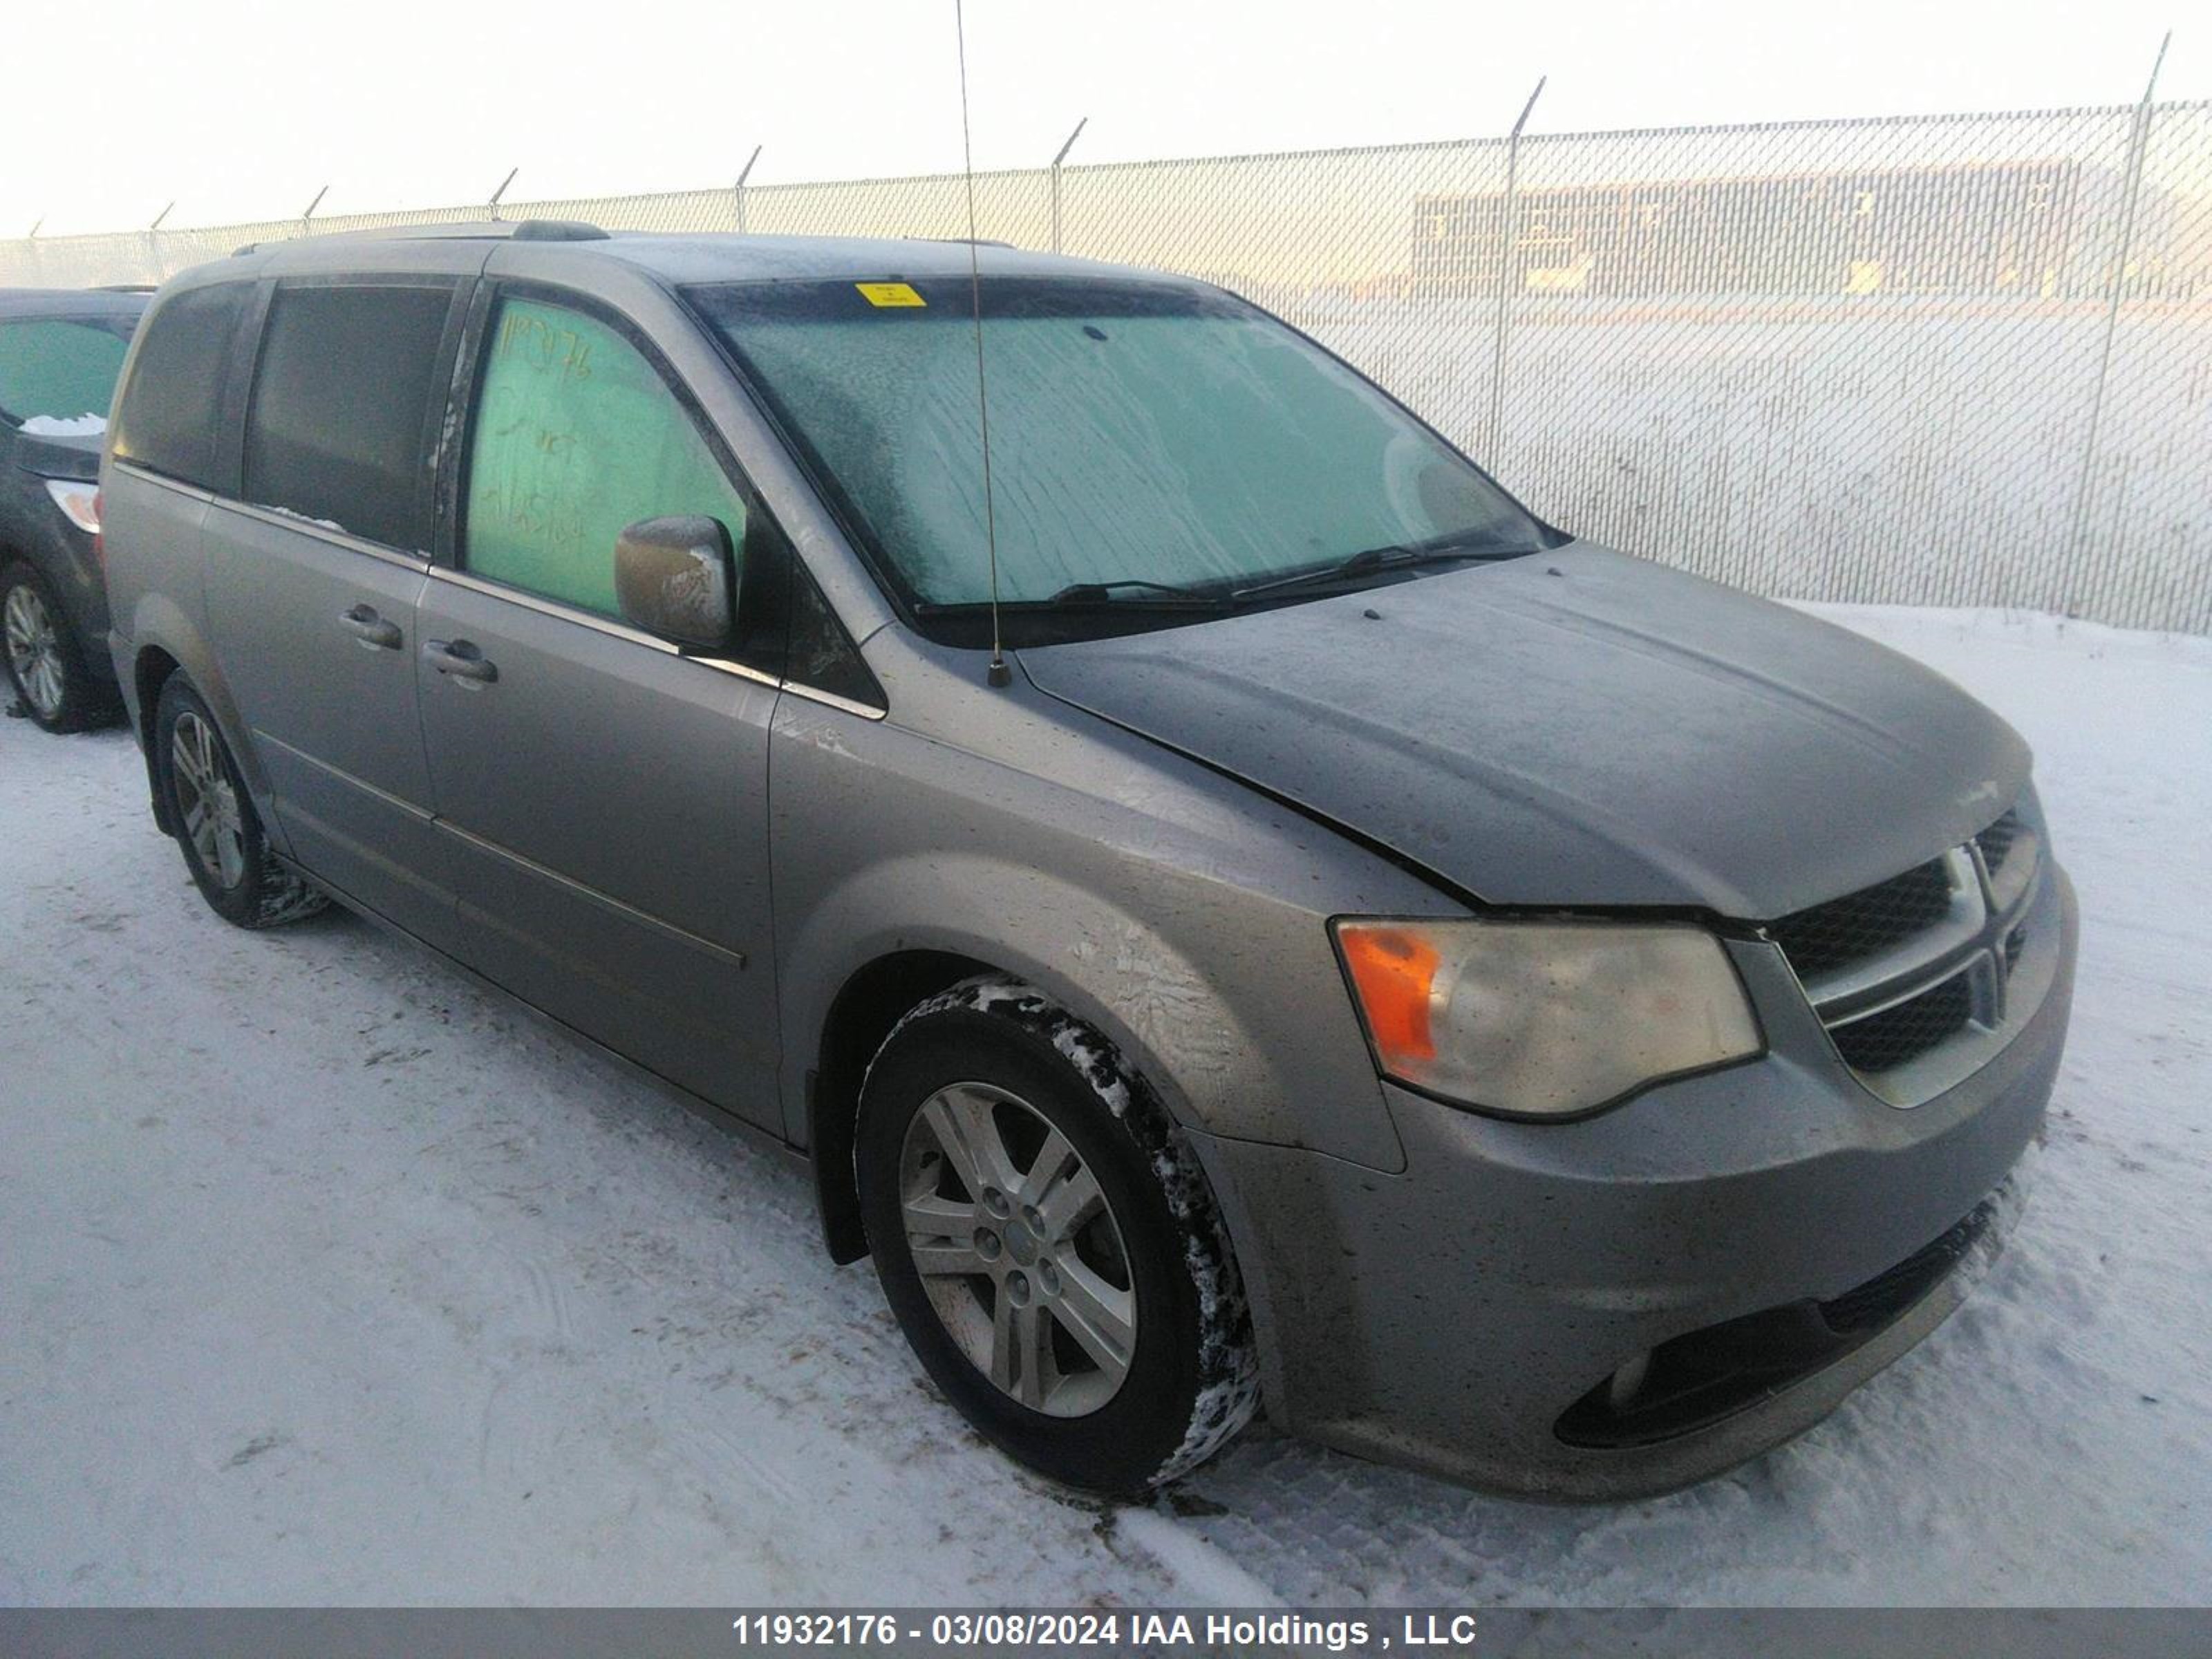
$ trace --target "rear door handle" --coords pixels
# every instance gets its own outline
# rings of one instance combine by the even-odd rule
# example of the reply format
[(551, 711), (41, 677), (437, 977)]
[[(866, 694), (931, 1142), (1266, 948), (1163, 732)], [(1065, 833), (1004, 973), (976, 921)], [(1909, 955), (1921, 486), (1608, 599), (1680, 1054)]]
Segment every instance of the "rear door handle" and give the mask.
[(447, 641), (432, 640), (422, 647), (422, 656), (438, 672), (471, 685), (489, 684), (498, 678), (495, 665), (483, 657), (479, 648), (472, 642), (464, 640)]
[(339, 621), (366, 649), (398, 649), (402, 644), (402, 631), (397, 624), (383, 618), (374, 608), (366, 604), (358, 604), (340, 614)]

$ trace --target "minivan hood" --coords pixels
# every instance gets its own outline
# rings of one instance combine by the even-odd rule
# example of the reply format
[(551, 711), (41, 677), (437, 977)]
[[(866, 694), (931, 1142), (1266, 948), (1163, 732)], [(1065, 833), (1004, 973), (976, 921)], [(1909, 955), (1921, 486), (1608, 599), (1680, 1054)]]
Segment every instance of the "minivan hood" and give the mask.
[(39, 477), (93, 482), (97, 478), (103, 440), (99, 434), (33, 434), (19, 431), (16, 435), (15, 463), (18, 466)]
[(1020, 665), (1040, 690), (1318, 813), (1484, 901), (1505, 904), (1692, 907), (1743, 920), (1769, 920), (1890, 877), (1965, 841), (2008, 807), (2027, 784), (2030, 752), (2011, 727), (1942, 676), (1844, 629), (1686, 574), (1583, 542), (1499, 564), (1455, 567), (1407, 581), (1189, 627), (1022, 651)]

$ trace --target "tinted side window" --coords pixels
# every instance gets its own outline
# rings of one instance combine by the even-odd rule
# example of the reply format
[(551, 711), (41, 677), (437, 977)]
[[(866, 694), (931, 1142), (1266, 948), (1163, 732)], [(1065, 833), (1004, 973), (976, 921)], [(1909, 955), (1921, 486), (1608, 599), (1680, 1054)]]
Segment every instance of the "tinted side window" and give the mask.
[(228, 482), (215, 477), (222, 452), (220, 423), (228, 366), (252, 289), (246, 283), (232, 283), (177, 294), (157, 306), (149, 320), (118, 410), (113, 451), (120, 458), (203, 488), (223, 489)]
[(429, 546), (429, 471), (425, 438), (438, 380), (439, 349), (452, 297), (450, 286), (281, 286), (273, 300), (264, 333), (246, 434), (244, 495), (248, 501), (336, 525), (350, 533), (411, 551)]
[(573, 309), (507, 298), (493, 313), (471, 443), (461, 547), (462, 564), (477, 574), (611, 617), (619, 615), (612, 562), (618, 534), (634, 521), (660, 516), (703, 514), (722, 520), (742, 561), (745, 505), (687, 410), (647, 360), (616, 330)]

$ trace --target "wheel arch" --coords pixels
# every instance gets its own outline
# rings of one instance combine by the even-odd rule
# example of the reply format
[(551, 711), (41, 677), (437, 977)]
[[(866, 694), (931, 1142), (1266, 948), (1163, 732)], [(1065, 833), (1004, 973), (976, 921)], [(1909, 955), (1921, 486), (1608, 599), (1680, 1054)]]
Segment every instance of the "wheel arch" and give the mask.
[(806, 1148), (815, 1166), (826, 1237), (840, 1261), (863, 1253), (851, 1222), (851, 1137), (861, 1073), (900, 1014), (958, 981), (981, 973), (1003, 973), (1030, 985), (1107, 1039), (1151, 1085), (1176, 1122), (1201, 1125), (1267, 1093), (1267, 1074), (1242, 1025), (1202, 974), (1164, 939), (1118, 907), (1038, 871), (968, 855), (901, 858), (872, 866), (811, 906), (803, 925), (779, 945), (778, 983), (782, 1006), (787, 1139)]
[(160, 784), (154, 729), (155, 714), (162, 688), (180, 666), (176, 658), (161, 647), (150, 645), (140, 647), (133, 659), (131, 675), (132, 722), (146, 769), (153, 815), (157, 827), (163, 834), (173, 836), (178, 830)]
[(201, 629), (177, 603), (164, 595), (149, 593), (140, 599), (131, 617), (131, 667), (125, 690), (146, 767), (155, 818), (165, 833), (173, 833), (161, 803), (160, 774), (153, 728), (161, 689), (179, 672), (210, 708), (244, 781), (269, 841), (281, 853), (289, 851), (274, 810), (270, 783), (229, 687)]
[(854, 1154), (861, 1085), (869, 1062), (903, 1015), (928, 998), (967, 978), (997, 970), (989, 963), (951, 950), (911, 949), (877, 957), (854, 970), (838, 990), (822, 1026), (805, 1082), (805, 1131), (824, 1241), (833, 1261), (843, 1265), (869, 1255), (862, 1225)]
[(921, 1002), (966, 978), (1000, 974), (1030, 985), (1103, 1037), (1152, 1088), (1172, 1121), (1189, 1122), (1194, 1109), (1165, 1052), (1116, 1012), (1110, 1000), (1013, 939), (987, 940), (956, 928), (915, 928), (861, 948), (854, 964), (839, 977), (819, 1020), (803, 1019), (795, 1051), (806, 1056), (798, 1087), (804, 1121), (789, 1127), (811, 1156), (825, 1241), (835, 1261), (848, 1263), (868, 1254), (859, 1227), (859, 1202), (852, 1157), (862, 1081), (869, 1063), (899, 1019)]

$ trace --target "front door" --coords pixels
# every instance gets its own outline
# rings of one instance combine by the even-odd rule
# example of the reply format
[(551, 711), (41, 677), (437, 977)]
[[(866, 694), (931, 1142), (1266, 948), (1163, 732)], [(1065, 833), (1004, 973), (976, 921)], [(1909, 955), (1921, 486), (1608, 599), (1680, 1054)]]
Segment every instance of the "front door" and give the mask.
[(439, 823), (456, 860), (465, 960), (508, 990), (632, 1060), (752, 1121), (780, 1127), (767, 827), (768, 732), (778, 695), (774, 677), (738, 662), (690, 658), (619, 622), (613, 574), (616, 538), (628, 523), (675, 514), (714, 516), (744, 548), (748, 495), (657, 362), (611, 319), (539, 297), (504, 295), (488, 310), (473, 391), (453, 568), (435, 568), (421, 605), (416, 672)]

